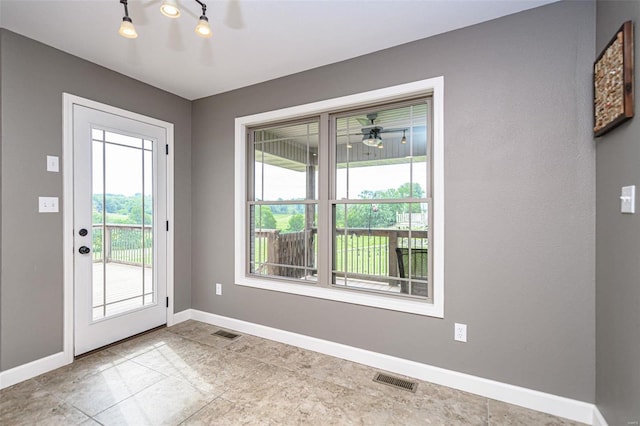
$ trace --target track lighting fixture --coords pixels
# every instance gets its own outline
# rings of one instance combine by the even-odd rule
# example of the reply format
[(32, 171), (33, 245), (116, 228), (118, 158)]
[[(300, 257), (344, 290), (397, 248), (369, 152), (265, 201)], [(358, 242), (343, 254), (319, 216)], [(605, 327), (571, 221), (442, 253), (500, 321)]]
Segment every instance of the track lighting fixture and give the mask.
[(120, 3), (123, 4), (125, 14), (122, 20), (119, 30), (120, 35), (126, 38), (136, 38), (138, 36), (132, 21), (128, 14), (128, 4), (127, 0), (120, 0)]
[(196, 34), (201, 37), (205, 38), (209, 38), (213, 35), (209, 24), (208, 19), (206, 16), (206, 4), (198, 0), (194, 0), (201, 5), (202, 9), (202, 14), (199, 19), (199, 21), (195, 29)]
[[(120, 3), (123, 4), (125, 13), (119, 30), (120, 35), (127, 38), (137, 38), (137, 33), (133, 24), (133, 22), (128, 13), (128, 0), (120, 0)], [(212, 36), (212, 32), (206, 13), (206, 4), (199, 0), (194, 0), (202, 7), (202, 13), (195, 28), (195, 31), (198, 36), (205, 38), (209, 38)], [(160, 10), (163, 15), (172, 18), (178, 18), (181, 14), (178, 4), (178, 0), (162, 0)]]
[(176, 0), (163, 0), (160, 9), (161, 13), (166, 16), (170, 18), (178, 18), (181, 13)]

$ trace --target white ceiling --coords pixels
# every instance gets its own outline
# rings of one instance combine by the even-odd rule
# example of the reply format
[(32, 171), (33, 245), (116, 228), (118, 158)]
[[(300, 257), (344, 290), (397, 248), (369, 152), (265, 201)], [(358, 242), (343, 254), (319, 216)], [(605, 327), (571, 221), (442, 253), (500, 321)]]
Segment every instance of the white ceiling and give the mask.
[(124, 8), (117, 0), (0, 0), (0, 26), (10, 30), (191, 100), (227, 91), (354, 57), (550, 3), (558, 0), (350, 0), (204, 0), (214, 35), (211, 39), (202, 39), (195, 35), (194, 29), (201, 11), (195, 0), (179, 0), (183, 16), (177, 19), (168, 19), (159, 12), (160, 0), (129, 0), (129, 13), (140, 37), (134, 40), (117, 35)]

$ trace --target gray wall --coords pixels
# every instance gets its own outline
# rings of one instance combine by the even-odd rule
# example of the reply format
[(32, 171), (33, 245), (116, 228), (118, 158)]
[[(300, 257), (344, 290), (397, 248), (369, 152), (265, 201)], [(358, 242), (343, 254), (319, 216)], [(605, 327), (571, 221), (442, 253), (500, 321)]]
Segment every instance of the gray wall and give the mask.
[(62, 173), (52, 174), (45, 171), (46, 154), (62, 156), (62, 93), (66, 92), (171, 122), (175, 124), (175, 179), (176, 217), (175, 310), (180, 311), (190, 307), (190, 301), (191, 167), (191, 102), (5, 30), (0, 30), (1, 67), (2, 161), (1, 263), (0, 348), (0, 369), (6, 370), (63, 350), (63, 295), (62, 214), (37, 214), (37, 196), (45, 195), (62, 197)]
[[(197, 101), (193, 103), (192, 178), (192, 227), (192, 307), (198, 309), (517, 385), (591, 402), (595, 400), (595, 148), (591, 133), (591, 67), (594, 57), (595, 31), (595, 4), (591, 2), (561, 2), (421, 41)], [(445, 276), (446, 296), (444, 320), (233, 285), (233, 220), (233, 194), (234, 118), (241, 116), (441, 75), (445, 77)], [(468, 323), (469, 343), (453, 342), (453, 322)], [(214, 296), (214, 282), (224, 283), (223, 296)]]
[[(640, 51), (639, 30), (636, 26), (635, 47), (636, 69), (636, 117), (607, 134), (597, 139), (597, 169), (596, 278), (596, 360), (596, 399), (598, 407), (610, 425), (627, 425), (640, 420), (640, 270), (638, 266), (640, 247), (640, 212), (633, 215), (621, 214), (619, 198), (621, 186), (636, 185), (640, 191), (640, 122), (638, 102), (640, 78), (639, 65)], [(597, 6), (597, 53), (602, 50), (624, 21), (632, 20), (640, 24), (640, 1), (598, 1)]]

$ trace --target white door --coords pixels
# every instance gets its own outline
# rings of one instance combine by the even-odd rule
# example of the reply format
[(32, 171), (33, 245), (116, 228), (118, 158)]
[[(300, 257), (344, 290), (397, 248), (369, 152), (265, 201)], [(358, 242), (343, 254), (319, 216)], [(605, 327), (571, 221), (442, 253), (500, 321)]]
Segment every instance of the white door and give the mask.
[(166, 323), (167, 311), (166, 267), (167, 263), (167, 229), (166, 182), (167, 158), (165, 150), (167, 129), (141, 121), (81, 106), (73, 105), (74, 288), (74, 354), (78, 355)]

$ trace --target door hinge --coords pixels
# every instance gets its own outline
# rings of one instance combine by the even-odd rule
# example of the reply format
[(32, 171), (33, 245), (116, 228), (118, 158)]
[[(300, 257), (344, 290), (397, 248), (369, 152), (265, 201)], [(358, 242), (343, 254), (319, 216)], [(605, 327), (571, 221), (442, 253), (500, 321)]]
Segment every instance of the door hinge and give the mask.
[(166, 149), (166, 155), (170, 154), (169, 153), (169, 148), (168, 144), (165, 145)]
[(166, 297), (166, 306), (168, 309), (169, 305), (169, 297)]
[(169, 221), (166, 221), (166, 231), (169, 231)]

